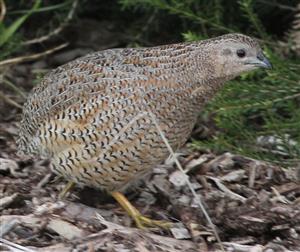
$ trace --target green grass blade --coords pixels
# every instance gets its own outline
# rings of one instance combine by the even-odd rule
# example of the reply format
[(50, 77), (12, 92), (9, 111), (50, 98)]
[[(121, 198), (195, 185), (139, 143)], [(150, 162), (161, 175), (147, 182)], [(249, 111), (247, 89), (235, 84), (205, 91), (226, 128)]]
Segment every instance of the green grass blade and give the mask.
[(1, 46), (7, 42), (15, 33), (24, 22), (33, 12), (34, 11), (39, 8), (41, 1), (42, 0), (36, 0), (31, 10), (30, 10), (24, 15), (19, 18), (11, 24), (8, 28), (4, 28), (0, 37), (0, 46)]

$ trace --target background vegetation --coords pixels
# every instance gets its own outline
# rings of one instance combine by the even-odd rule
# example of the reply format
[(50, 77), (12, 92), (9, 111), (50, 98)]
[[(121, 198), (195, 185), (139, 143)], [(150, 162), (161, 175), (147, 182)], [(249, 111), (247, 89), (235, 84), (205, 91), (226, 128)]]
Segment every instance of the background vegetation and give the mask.
[[(91, 19), (107, 26), (113, 24), (118, 33), (110, 39), (121, 41), (115, 46), (149, 46), (174, 42), (195, 40), (208, 38), (230, 32), (239, 32), (253, 36), (261, 40), (265, 47), (265, 51), (274, 67), (272, 71), (259, 71), (245, 75), (229, 83), (225, 88), (209, 105), (201, 119), (202, 134), (193, 135), (192, 146), (204, 150), (208, 148), (218, 152), (229, 151), (246, 155), (287, 165), (299, 163), (300, 149), (300, 69), (299, 65), (300, 45), (300, 5), (298, 0), (183, 0), (125, 0), (113, 1), (87, 0), (73, 1), (69, 0), (61, 1), (22, 1), (12, 0), (8, 1), (0, 0), (1, 5), (0, 28), (0, 66), (5, 65), (5, 61), (18, 56), (30, 55), (47, 49), (58, 43), (68, 42), (70, 47), (77, 47), (69, 36), (63, 35), (62, 30), (68, 29), (68, 25), (80, 24), (82, 19)], [(29, 90), (21, 86), (16, 87), (9, 85), (7, 81), (0, 84), (10, 90), (14, 89), (22, 93)], [(100, 34), (99, 43), (101, 43), (101, 25), (95, 25), (94, 34)], [(86, 29), (78, 30), (79, 37), (85, 37)], [(107, 44), (106, 47), (114, 47), (116, 44)], [(2, 69), (2, 78), (6, 75)]]

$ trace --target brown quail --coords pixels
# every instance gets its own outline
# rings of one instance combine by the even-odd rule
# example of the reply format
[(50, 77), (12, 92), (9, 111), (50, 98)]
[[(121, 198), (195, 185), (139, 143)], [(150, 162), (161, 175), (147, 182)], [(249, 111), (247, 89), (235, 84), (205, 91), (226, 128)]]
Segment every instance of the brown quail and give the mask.
[(33, 89), (24, 107), (18, 142), (19, 150), (27, 154), (37, 154), (51, 158), (51, 168), (54, 172), (63, 176), (68, 180), (80, 184), (102, 189), (110, 192), (135, 219), (139, 226), (148, 222), (126, 200), (121, 192), (151, 169), (168, 157), (169, 153), (149, 114), (153, 114), (174, 151), (184, 144), (192, 130), (199, 112), (205, 103), (211, 99), (227, 80), (231, 79), (244, 72), (250, 71), (258, 67), (269, 68), (270, 64), (264, 56), (256, 40), (242, 34), (229, 34), (215, 38), (198, 42), (173, 44), (149, 48), (113, 49), (93, 53), (75, 60), (55, 69), (45, 76), (39, 85)]

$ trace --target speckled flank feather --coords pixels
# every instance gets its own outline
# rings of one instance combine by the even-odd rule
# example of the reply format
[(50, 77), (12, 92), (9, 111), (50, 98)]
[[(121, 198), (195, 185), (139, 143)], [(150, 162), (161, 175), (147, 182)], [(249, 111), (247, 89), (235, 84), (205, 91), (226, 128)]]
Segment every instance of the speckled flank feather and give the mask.
[(255, 41), (243, 35), (235, 34), (200, 42), (176, 44), (150, 48), (132, 49), (114, 49), (93, 53), (57, 68), (45, 76), (40, 85), (34, 89), (25, 104), (18, 143), (20, 151), (28, 153), (50, 156), (53, 171), (75, 182), (111, 191), (123, 189), (135, 179), (165, 159), (169, 154), (148, 114), (147, 109), (153, 112), (173, 149), (180, 147), (187, 139), (196, 121), (197, 114), (204, 103), (209, 100), (220, 86), (232, 76), (222, 77), (215, 74), (215, 69), (209, 53), (210, 44), (220, 43), (224, 40), (242, 40), (252, 45)]

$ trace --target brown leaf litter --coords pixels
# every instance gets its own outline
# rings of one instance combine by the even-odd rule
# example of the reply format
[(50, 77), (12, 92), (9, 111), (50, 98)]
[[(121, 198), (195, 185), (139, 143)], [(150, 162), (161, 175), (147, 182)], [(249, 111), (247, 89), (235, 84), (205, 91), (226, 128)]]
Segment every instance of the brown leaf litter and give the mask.
[(0, 171), (0, 211), (1, 249), (12, 250), (17, 248), (26, 251), (114, 251), (220, 251), (214, 235), (185, 183), (184, 176), (188, 176), (196, 193), (200, 195), (213, 222), (216, 226), (226, 251), (300, 251), (300, 187), (297, 169), (285, 169), (265, 162), (227, 153), (217, 156), (211, 153), (205, 154), (184, 150), (178, 157), (185, 170), (184, 175), (176, 169), (173, 160), (169, 160), (164, 165), (157, 167), (148, 179), (128, 194), (132, 202), (145, 214), (156, 219), (165, 219), (175, 223), (171, 231), (157, 230), (137, 230), (132, 221), (115, 202), (102, 192), (87, 188), (75, 188), (64, 201), (57, 201), (57, 195), (67, 182), (60, 178), (56, 178), (49, 170), (47, 161), (22, 159), (15, 154), (14, 137), (16, 124), (9, 125), (15, 125), (6, 130), (1, 146)]

